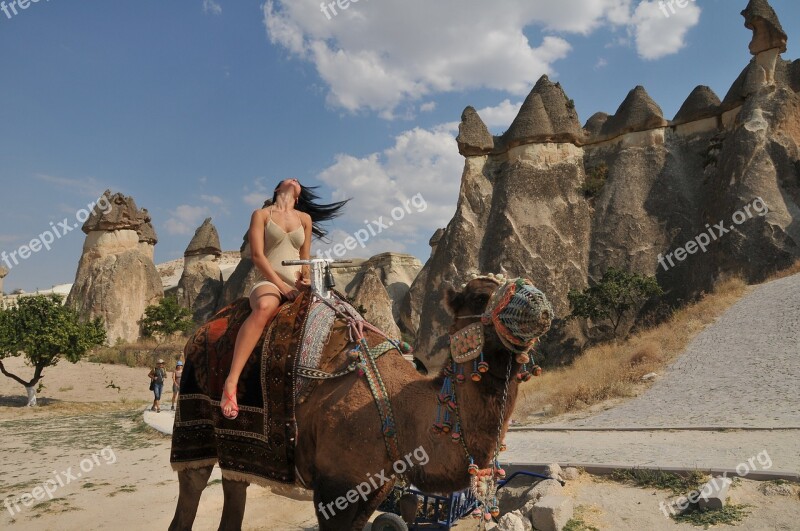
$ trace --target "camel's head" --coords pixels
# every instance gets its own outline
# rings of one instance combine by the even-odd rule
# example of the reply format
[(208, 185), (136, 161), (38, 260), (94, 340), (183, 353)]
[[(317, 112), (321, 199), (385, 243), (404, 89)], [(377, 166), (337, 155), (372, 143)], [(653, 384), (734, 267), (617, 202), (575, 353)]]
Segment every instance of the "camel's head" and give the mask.
[[(544, 294), (534, 286), (530, 280), (522, 278), (507, 279), (502, 276), (477, 276), (462, 286), (461, 292), (448, 288), (446, 295), (446, 305), (454, 317), (449, 332), (451, 336), (451, 355), (457, 363), (472, 361), (477, 365), (481, 355), (486, 358), (489, 373), (502, 378), (513, 360), (520, 364), (530, 362), (529, 353), (538, 338), (549, 330), (554, 314), (551, 306)], [(490, 358), (502, 362), (492, 364)]]

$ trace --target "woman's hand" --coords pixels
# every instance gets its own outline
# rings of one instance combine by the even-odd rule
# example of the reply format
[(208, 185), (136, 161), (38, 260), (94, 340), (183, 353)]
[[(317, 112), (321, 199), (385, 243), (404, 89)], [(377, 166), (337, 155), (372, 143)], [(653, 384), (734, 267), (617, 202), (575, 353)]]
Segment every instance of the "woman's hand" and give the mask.
[(299, 291), (307, 290), (310, 289), (311, 284), (310, 280), (306, 279), (302, 276), (300, 276), (296, 279), (295, 284), (295, 288)]
[(282, 285), (280, 289), (282, 294), (290, 301), (294, 301), (299, 294), (299, 291), (285, 282), (282, 282)]

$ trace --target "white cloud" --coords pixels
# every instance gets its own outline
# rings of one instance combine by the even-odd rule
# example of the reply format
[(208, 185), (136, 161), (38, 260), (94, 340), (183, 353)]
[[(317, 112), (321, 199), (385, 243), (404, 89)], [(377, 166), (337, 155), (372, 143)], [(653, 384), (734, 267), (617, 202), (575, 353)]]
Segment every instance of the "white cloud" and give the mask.
[(256, 178), (254, 181), (252, 186), (245, 187), (245, 195), (241, 197), (245, 204), (260, 209), (266, 200), (271, 198), (273, 194), (272, 190), (266, 186), (264, 178)]
[(423, 112), (431, 112), (436, 109), (436, 102), (430, 101), (420, 105), (420, 111)]
[(213, 195), (206, 195), (204, 194), (200, 196), (200, 199), (206, 202), (217, 205), (221, 205), (225, 202), (224, 201), (221, 197)]
[(645, 0), (638, 5), (632, 17), (633, 28), (638, 55), (647, 60), (655, 60), (676, 53), (686, 45), (686, 35), (689, 29), (698, 24), (700, 18), (701, 10), (696, 3), (689, 3), (686, 7), (676, 8), (674, 13), (667, 11), (668, 17), (662, 10), (658, 1)]
[[(318, 175), (318, 179), (333, 188), (333, 200), (352, 199), (336, 223), (339, 228), (343, 226), (352, 232), (337, 235), (344, 237), (371, 224), (375, 229), (379, 224), (375, 223), (381, 216), (386, 224), (391, 220), (393, 224), (371, 238), (370, 253), (405, 249), (410, 246), (427, 241), (436, 228), (445, 226), (453, 214), (457, 200), (464, 160), (459, 154), (453, 131), (441, 126), (431, 130), (416, 128), (397, 135), (393, 146), (381, 152), (360, 157), (344, 154), (337, 155), (335, 163)], [(367, 251), (359, 249), (353, 255), (360, 256)], [(331, 238), (334, 244), (344, 241)]]
[(496, 106), (492, 106), (477, 110), (478, 114), (489, 129), (493, 129), (500, 128), (504, 130), (508, 128), (518, 113), (522, 105), (522, 101), (513, 104), (507, 99)]
[(604, 58), (600, 57), (595, 64), (594, 69), (597, 70), (601, 69), (608, 65), (608, 61)]
[(179, 235), (192, 234), (199, 225), (203, 219), (209, 215), (209, 209), (204, 206), (179, 205), (165, 223), (165, 228), (169, 234)]
[(396, 107), (419, 100), (430, 94), (485, 87), (523, 95), (542, 74), (553, 74), (551, 63), (565, 57), (571, 46), (562, 38), (548, 34), (531, 44), (523, 31), (535, 25), (548, 27), (553, 31), (586, 30), (603, 18), (603, 8), (590, 12), (580, 7), (585, 4), (610, 5), (624, 4), (627, 0), (568, 0), (575, 9), (552, 8), (551, 2), (540, 0), (510, 0), (500, 9), (488, 2), (473, 0), (445, 0), (433, 3), (420, 0), (408, 0), (401, 3), (378, 2), (353, 4), (329, 21), (315, 3), (270, 0), (264, 5), (264, 21), (270, 40), (313, 64), (329, 88), (327, 100), (331, 105), (351, 111), (372, 110), (388, 118), (394, 117)]
[(219, 15), (222, 13), (222, 8), (220, 4), (214, 0), (204, 0), (202, 5), (204, 13), (208, 14)]
[(439, 93), (486, 88), (523, 96), (542, 74), (556, 75), (552, 65), (569, 54), (571, 46), (565, 38), (570, 34), (587, 35), (601, 27), (622, 28), (635, 37), (637, 51), (644, 59), (655, 59), (682, 49), (687, 30), (696, 24), (700, 9), (693, 3), (667, 19), (654, 1), (611, 0), (504, 0), (500, 10), (495, 3), (482, 0), (405, 0), (401, 2), (352, 2), (328, 18), (317, 3), (282, 0), (269, 0), (263, 5), (264, 23), (271, 42), (285, 48), (289, 53), (313, 64), (328, 89), (327, 101), (331, 106), (353, 112), (372, 111), (387, 119), (398, 117), (397, 109)]

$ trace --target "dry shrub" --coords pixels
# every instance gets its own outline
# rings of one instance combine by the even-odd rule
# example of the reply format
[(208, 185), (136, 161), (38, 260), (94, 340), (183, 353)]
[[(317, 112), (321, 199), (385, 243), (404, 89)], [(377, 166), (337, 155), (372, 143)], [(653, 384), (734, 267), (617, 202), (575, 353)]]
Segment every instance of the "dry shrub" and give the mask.
[(767, 281), (770, 281), (779, 279), (794, 275), (795, 274), (800, 273), (800, 260), (796, 260), (791, 266), (786, 269), (777, 272), (773, 274), (769, 277)]
[(659, 363), (663, 361), (661, 347), (653, 341), (647, 341), (631, 351), (629, 361), (631, 367), (635, 367), (643, 365), (650, 365), (654, 363)]

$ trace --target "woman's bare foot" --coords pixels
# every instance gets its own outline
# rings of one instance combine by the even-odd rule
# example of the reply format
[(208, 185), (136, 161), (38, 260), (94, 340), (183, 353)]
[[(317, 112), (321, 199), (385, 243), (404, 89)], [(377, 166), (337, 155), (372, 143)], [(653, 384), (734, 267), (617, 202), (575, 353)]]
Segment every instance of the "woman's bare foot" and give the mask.
[(222, 410), (223, 416), (231, 420), (235, 419), (238, 415), (239, 410), (237, 400), (237, 385), (228, 379), (223, 386), (223, 396), (220, 403), (220, 406)]

